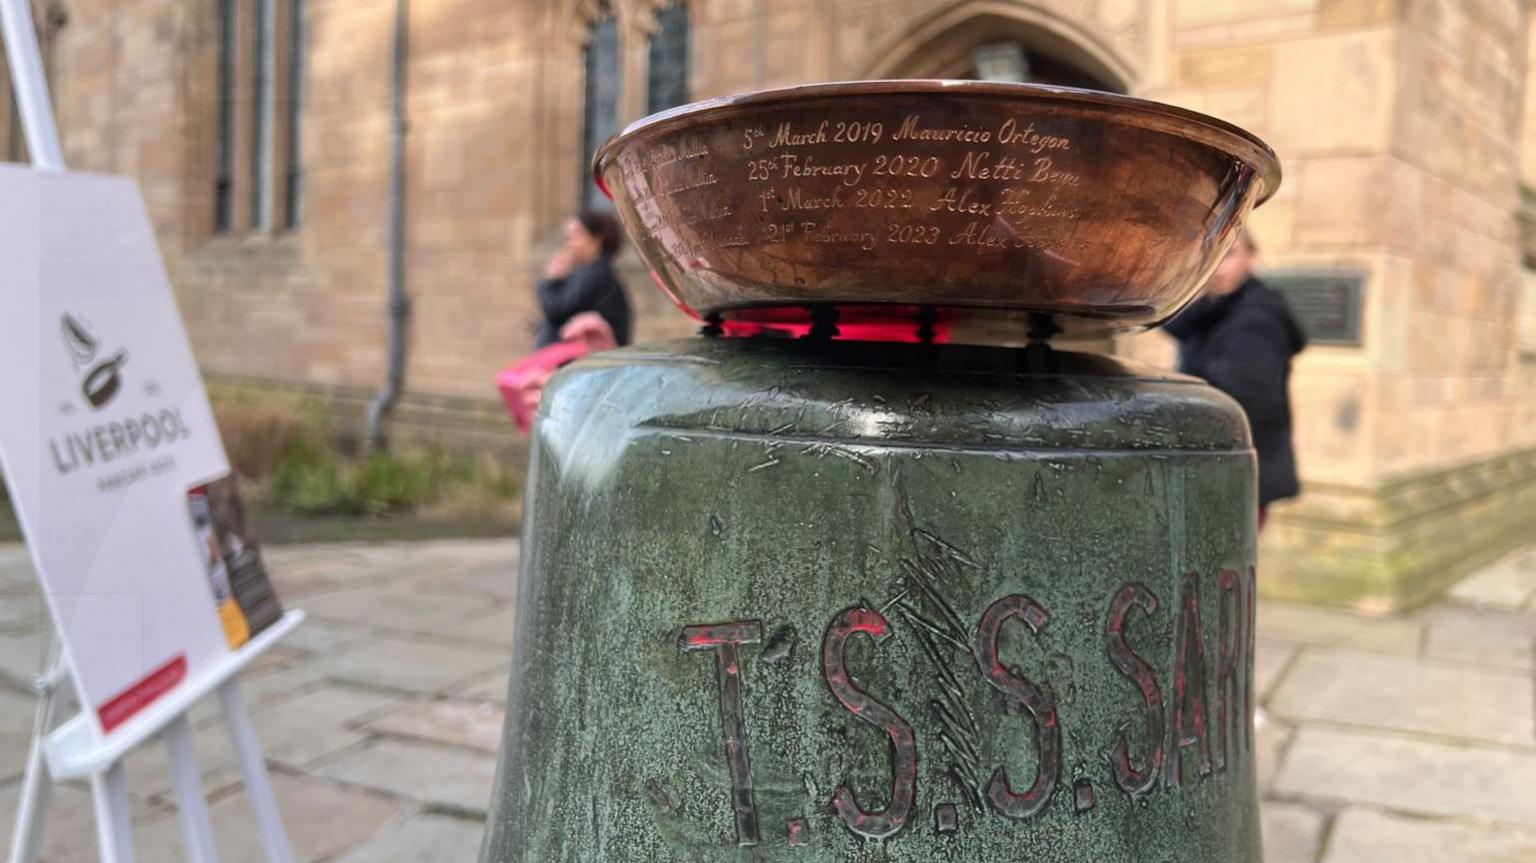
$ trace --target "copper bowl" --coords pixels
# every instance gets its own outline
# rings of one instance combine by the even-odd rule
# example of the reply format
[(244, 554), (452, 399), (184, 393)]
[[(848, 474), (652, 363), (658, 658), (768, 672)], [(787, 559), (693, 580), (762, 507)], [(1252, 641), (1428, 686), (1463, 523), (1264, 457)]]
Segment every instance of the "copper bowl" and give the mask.
[(957, 331), (990, 332), (989, 341), (1023, 337), (1024, 322), (1049, 314), (1061, 329), (1082, 334), (1155, 325), (1189, 302), (1224, 253), (1250, 209), (1276, 191), (1281, 171), (1273, 151), (1255, 136), (1220, 120), (1162, 104), (1097, 91), (992, 82), (915, 80), (838, 83), (779, 89), (692, 104), (639, 120), (598, 150), (593, 169), (657, 280), (686, 312), (702, 318), (779, 323), (834, 318), (843, 323), (923, 319)]

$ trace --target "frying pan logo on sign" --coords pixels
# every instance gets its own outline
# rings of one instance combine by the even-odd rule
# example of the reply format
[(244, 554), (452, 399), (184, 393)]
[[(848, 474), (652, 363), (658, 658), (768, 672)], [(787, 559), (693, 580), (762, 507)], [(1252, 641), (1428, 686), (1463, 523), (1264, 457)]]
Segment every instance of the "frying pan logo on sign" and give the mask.
[(126, 350), (120, 349), (111, 356), (99, 361), (100, 342), (79, 319), (67, 313), (61, 317), (61, 329), (65, 348), (77, 371), (83, 368), (87, 370), (81, 384), (81, 393), (93, 409), (101, 409), (111, 402), (121, 388), (121, 367), (126, 363), (128, 356)]

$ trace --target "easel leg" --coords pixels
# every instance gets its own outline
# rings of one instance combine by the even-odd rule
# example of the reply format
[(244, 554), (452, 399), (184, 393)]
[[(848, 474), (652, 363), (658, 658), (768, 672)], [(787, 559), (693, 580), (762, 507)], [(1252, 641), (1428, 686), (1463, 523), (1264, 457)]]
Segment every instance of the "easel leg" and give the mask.
[(178, 803), (183, 831), (190, 863), (217, 863), (218, 857), (196, 757), (189, 720), (184, 713), (169, 724), (164, 731)]
[(10, 858), (11, 863), (34, 863), (40, 852), (46, 815), (50, 803), (52, 778), (48, 774), (43, 752), (44, 739), (53, 727), (61, 698), (65, 697), (61, 687), (64, 681), (64, 663), (59, 643), (56, 638), (52, 643), (47, 670), (39, 681), (39, 698), (12, 838)]
[(294, 858), (269, 781), (257, 738), (247, 710), (247, 706), (235, 680), (231, 680), (219, 688), (219, 697), (240, 762), (246, 790), (253, 807), (269, 863), (293, 863)]
[(130, 812), (123, 769), (121, 764), (115, 764), (105, 772), (91, 776), (91, 789), (96, 816), (101, 863), (132, 863), (134, 857)]

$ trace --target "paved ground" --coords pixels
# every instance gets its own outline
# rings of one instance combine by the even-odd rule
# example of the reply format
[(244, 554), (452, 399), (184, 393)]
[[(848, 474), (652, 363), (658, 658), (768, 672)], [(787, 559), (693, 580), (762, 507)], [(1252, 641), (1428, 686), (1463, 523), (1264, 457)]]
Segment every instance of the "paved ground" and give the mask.
[[(1536, 859), (1536, 555), (1533, 547), (1462, 582), (1447, 600), (1410, 618), (1374, 620), (1277, 604), (1260, 604), (1257, 682), (1267, 717), (1260, 734), (1267, 863), (1517, 863)], [(494, 769), (512, 626), (515, 541), (447, 541), (411, 544), (296, 546), (267, 551), (283, 599), (310, 612), (311, 620), (242, 679), (296, 850), (302, 859), (322, 861), (467, 861), (475, 859)], [(30, 571), (19, 546), (0, 546), (0, 830), (8, 835), (33, 706), (24, 685), (40, 663), (43, 650)], [(217, 711), (206, 704), (197, 710), (199, 753), (224, 861), (259, 861), (262, 856)], [(128, 760), (140, 859), (156, 863), (183, 858), (163, 749), (152, 745)], [(86, 791), (66, 786), (57, 793), (47, 838), (47, 860), (94, 861), (94, 834)]]

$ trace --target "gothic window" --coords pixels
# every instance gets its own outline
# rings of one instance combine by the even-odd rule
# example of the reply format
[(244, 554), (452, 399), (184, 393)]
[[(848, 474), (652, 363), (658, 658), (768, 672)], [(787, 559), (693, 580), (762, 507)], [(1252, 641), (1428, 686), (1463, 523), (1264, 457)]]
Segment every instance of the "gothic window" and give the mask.
[(250, 179), (250, 223), (253, 228), (267, 228), (270, 210), (270, 177), (272, 141), (271, 137), (273, 106), (273, 0), (255, 0), (252, 4), (252, 103)]
[(1122, 89), (1070, 62), (1031, 48), (1021, 41), (1004, 40), (977, 45), (971, 50), (968, 62), (959, 72), (958, 77), (995, 81), (1022, 82), (1121, 92)]
[(295, 228), (299, 224), (302, 199), (302, 154), (299, 146), (304, 98), (306, 7), (304, 0), (213, 0), (217, 28), (215, 97), (212, 130), (213, 232), (220, 233), (249, 230), (256, 232)]
[(214, 230), (221, 233), (230, 231), (233, 220), (233, 169), (234, 155), (233, 138), (235, 107), (234, 86), (236, 12), (236, 0), (218, 0), (218, 44), (216, 158), (214, 190)]
[(688, 98), (690, 40), (688, 8), (683, 2), (673, 2), (656, 12), (656, 30), (650, 39), (648, 69), (647, 112), (654, 113), (686, 103)]
[(597, 148), (618, 130), (621, 81), (621, 63), (618, 24), (612, 12), (605, 7), (601, 17), (592, 24), (584, 56), (584, 104), (582, 158), (580, 166), (580, 201), (584, 207), (605, 207), (606, 201), (592, 180), (590, 166)]
[(302, 111), (305, 99), (304, 77), (305, 41), (305, 0), (290, 0), (289, 28), (287, 42), (287, 84), (284, 111), (286, 121), (284, 131), (285, 160), (283, 200), (284, 204), (283, 227), (289, 229), (298, 228), (301, 218), (302, 194), (302, 149), (301, 145)]

